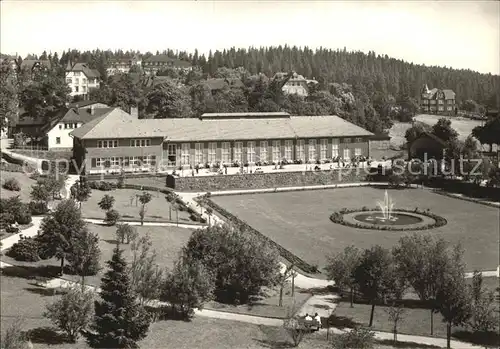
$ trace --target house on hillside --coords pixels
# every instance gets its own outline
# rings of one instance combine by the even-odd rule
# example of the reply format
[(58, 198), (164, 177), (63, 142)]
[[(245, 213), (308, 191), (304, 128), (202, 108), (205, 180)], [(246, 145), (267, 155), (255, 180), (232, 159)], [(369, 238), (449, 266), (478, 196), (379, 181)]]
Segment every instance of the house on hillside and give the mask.
[(129, 73), (130, 69), (134, 66), (141, 66), (142, 62), (141, 58), (139, 56), (135, 56), (132, 58), (123, 58), (111, 59), (106, 70), (108, 75), (112, 75), (120, 73)]
[(424, 85), (421, 92), (420, 99), (420, 108), (423, 113), (439, 114), (448, 115), (456, 115), (458, 111), (456, 102), (455, 93), (453, 90), (447, 89), (443, 89), (443, 90), (435, 88), (429, 90), (428, 86)]
[[(304, 97), (308, 96), (309, 90), (309, 84), (318, 84), (317, 80), (311, 79), (313, 80), (307, 79), (303, 76), (294, 72), (290, 78), (284, 85), (281, 90), (287, 94), (297, 94)], [(280, 72), (275, 74), (274, 78), (279, 80), (287, 78), (288, 73)]]
[(169, 68), (177, 70), (183, 70), (187, 71), (193, 68), (190, 62), (185, 61), (170, 57), (164, 54), (156, 55), (143, 60), (142, 65), (145, 72), (151, 74), (155, 74), (159, 71)]
[(94, 88), (98, 88), (101, 79), (101, 75), (98, 71), (94, 69), (90, 69), (87, 63), (80, 63), (72, 64), (68, 62), (65, 75), (66, 82), (71, 89), (70, 96), (81, 96), (85, 99), (90, 89)]
[(198, 118), (140, 119), (116, 108), (74, 130), (71, 134), (74, 138), (73, 153), (79, 167), (84, 165), (85, 174), (145, 171), (195, 167), (197, 165), (236, 164), (277, 163), (281, 161), (307, 163), (314, 163), (340, 157), (346, 160), (356, 156), (369, 157), (369, 139), (372, 133), (337, 116), (294, 116), (281, 112), (247, 113), (207, 113)]
[(47, 69), (51, 69), (51, 62), (48, 60), (46, 60), (24, 59), (18, 67), (21, 70), (28, 70), (32, 72), (37, 69), (43, 69), (43, 68)]
[(51, 119), (49, 123), (45, 124), (40, 130), (40, 142), (50, 150), (58, 150), (65, 149), (70, 150), (73, 146), (73, 140), (70, 133), (84, 124), (101, 116), (112, 109), (106, 105), (100, 104), (105, 107), (95, 107), (95, 103), (94, 105), (88, 105), (83, 107), (77, 106), (73, 108), (64, 108)]
[(241, 80), (239, 79), (216, 78), (215, 78), (211, 78), (213, 79), (207, 79), (205, 83), (208, 87), (213, 95), (227, 87), (230, 88), (242, 88), (245, 86)]
[(423, 161), (429, 160), (431, 159), (440, 160), (444, 158), (446, 148), (446, 144), (443, 140), (429, 132), (424, 132), (418, 137), (414, 140), (408, 145), (408, 159), (419, 159)]

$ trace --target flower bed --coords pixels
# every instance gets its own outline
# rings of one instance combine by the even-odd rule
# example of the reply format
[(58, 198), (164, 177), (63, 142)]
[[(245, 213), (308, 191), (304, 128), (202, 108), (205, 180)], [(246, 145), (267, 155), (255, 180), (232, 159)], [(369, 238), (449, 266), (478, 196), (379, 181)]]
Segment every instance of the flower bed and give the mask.
[[(231, 224), (238, 227), (243, 231), (255, 235), (258, 239), (263, 239), (269, 243), (275, 248), (277, 249), (281, 256), (289, 262), (297, 267), (307, 273), (314, 274), (319, 273), (319, 271), (316, 267), (309, 264), (280, 245), (260, 232), (253, 228), (249, 225), (220, 206), (215, 203), (206, 196), (202, 198), (204, 204), (208, 206), (225, 218)], [(200, 198), (196, 198), (197, 201), (201, 200)]]
[(412, 215), (430, 218), (425, 220), (421, 224), (399, 225), (381, 225), (358, 222), (353, 219), (346, 219), (347, 215), (354, 213), (367, 213), (376, 211), (380, 212), (379, 208), (374, 208), (370, 209), (364, 206), (362, 209), (344, 209), (335, 212), (330, 216), (330, 220), (335, 223), (355, 228), (366, 229), (392, 231), (406, 231), (427, 230), (443, 226), (447, 224), (447, 219), (432, 213), (427, 210), (420, 210), (417, 208), (413, 210), (405, 209), (399, 209), (393, 211), (396, 213), (406, 213), (411, 216)]

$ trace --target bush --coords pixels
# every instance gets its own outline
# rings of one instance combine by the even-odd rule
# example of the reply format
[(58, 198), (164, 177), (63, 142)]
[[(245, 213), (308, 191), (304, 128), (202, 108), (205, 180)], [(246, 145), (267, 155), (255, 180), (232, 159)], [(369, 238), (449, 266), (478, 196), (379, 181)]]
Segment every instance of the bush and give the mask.
[(13, 224), (16, 222), (16, 218), (12, 213), (8, 212), (2, 212), (0, 215), (0, 225), (4, 226), (8, 226)]
[(120, 218), (120, 216), (119, 212), (113, 209), (112, 209), (108, 211), (107, 210), (106, 215), (104, 221), (108, 226), (112, 226), (116, 224)]
[(16, 215), (16, 219), (17, 223), (23, 225), (30, 224), (32, 221), (31, 212), (28, 206), (28, 205), (23, 204), (19, 209), (19, 210)]
[(369, 329), (359, 328), (355, 328), (348, 332), (340, 334), (335, 336), (333, 342), (333, 348), (338, 349), (348, 349), (352, 348), (363, 349), (370, 349), (374, 347), (375, 337), (375, 333)]
[(6, 254), (8, 256), (15, 259), (16, 261), (20, 261), (35, 262), (40, 260), (38, 253), (39, 246), (36, 240), (32, 238), (22, 238), (11, 247)]
[(20, 185), (18, 180), (14, 178), (10, 178), (4, 181), (3, 188), (4, 188), (11, 191), (20, 191), (21, 189)]
[(30, 211), (32, 215), (43, 215), (47, 213), (48, 211), (48, 207), (46, 203), (45, 202), (41, 202), (31, 201), (28, 205)]
[(20, 229), (17, 227), (13, 227), (11, 226), (6, 228), (6, 232), (10, 234), (16, 234), (20, 232)]

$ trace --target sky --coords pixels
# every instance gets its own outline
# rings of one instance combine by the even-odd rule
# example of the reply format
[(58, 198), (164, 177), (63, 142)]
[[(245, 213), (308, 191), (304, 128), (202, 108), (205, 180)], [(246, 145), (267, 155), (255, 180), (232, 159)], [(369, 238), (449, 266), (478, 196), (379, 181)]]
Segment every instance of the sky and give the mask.
[(495, 74), (500, 74), (500, 2), (496, 1), (341, 1), (202, 1), (123, 1), (3, 0), (0, 4), (0, 53), (24, 55), (31, 53), (40, 54), (44, 51), (61, 53), (69, 48), (82, 50), (103, 49), (130, 49), (155, 52), (167, 49), (193, 51), (196, 47), (200, 52), (235, 47), (291, 45), (353, 50), (366, 52), (371, 51), (418, 64), (444, 66)]

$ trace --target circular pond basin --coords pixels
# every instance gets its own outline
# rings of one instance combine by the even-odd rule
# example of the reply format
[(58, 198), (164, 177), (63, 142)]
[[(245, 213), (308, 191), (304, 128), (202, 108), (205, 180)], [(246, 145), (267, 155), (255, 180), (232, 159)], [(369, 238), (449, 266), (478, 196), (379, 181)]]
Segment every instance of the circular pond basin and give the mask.
[(376, 225), (387, 225), (394, 226), (411, 225), (419, 223), (423, 221), (423, 219), (417, 215), (413, 215), (402, 213), (392, 213), (390, 218), (384, 218), (381, 213), (375, 213), (371, 212), (369, 213), (361, 213), (351, 216), (356, 221)]

